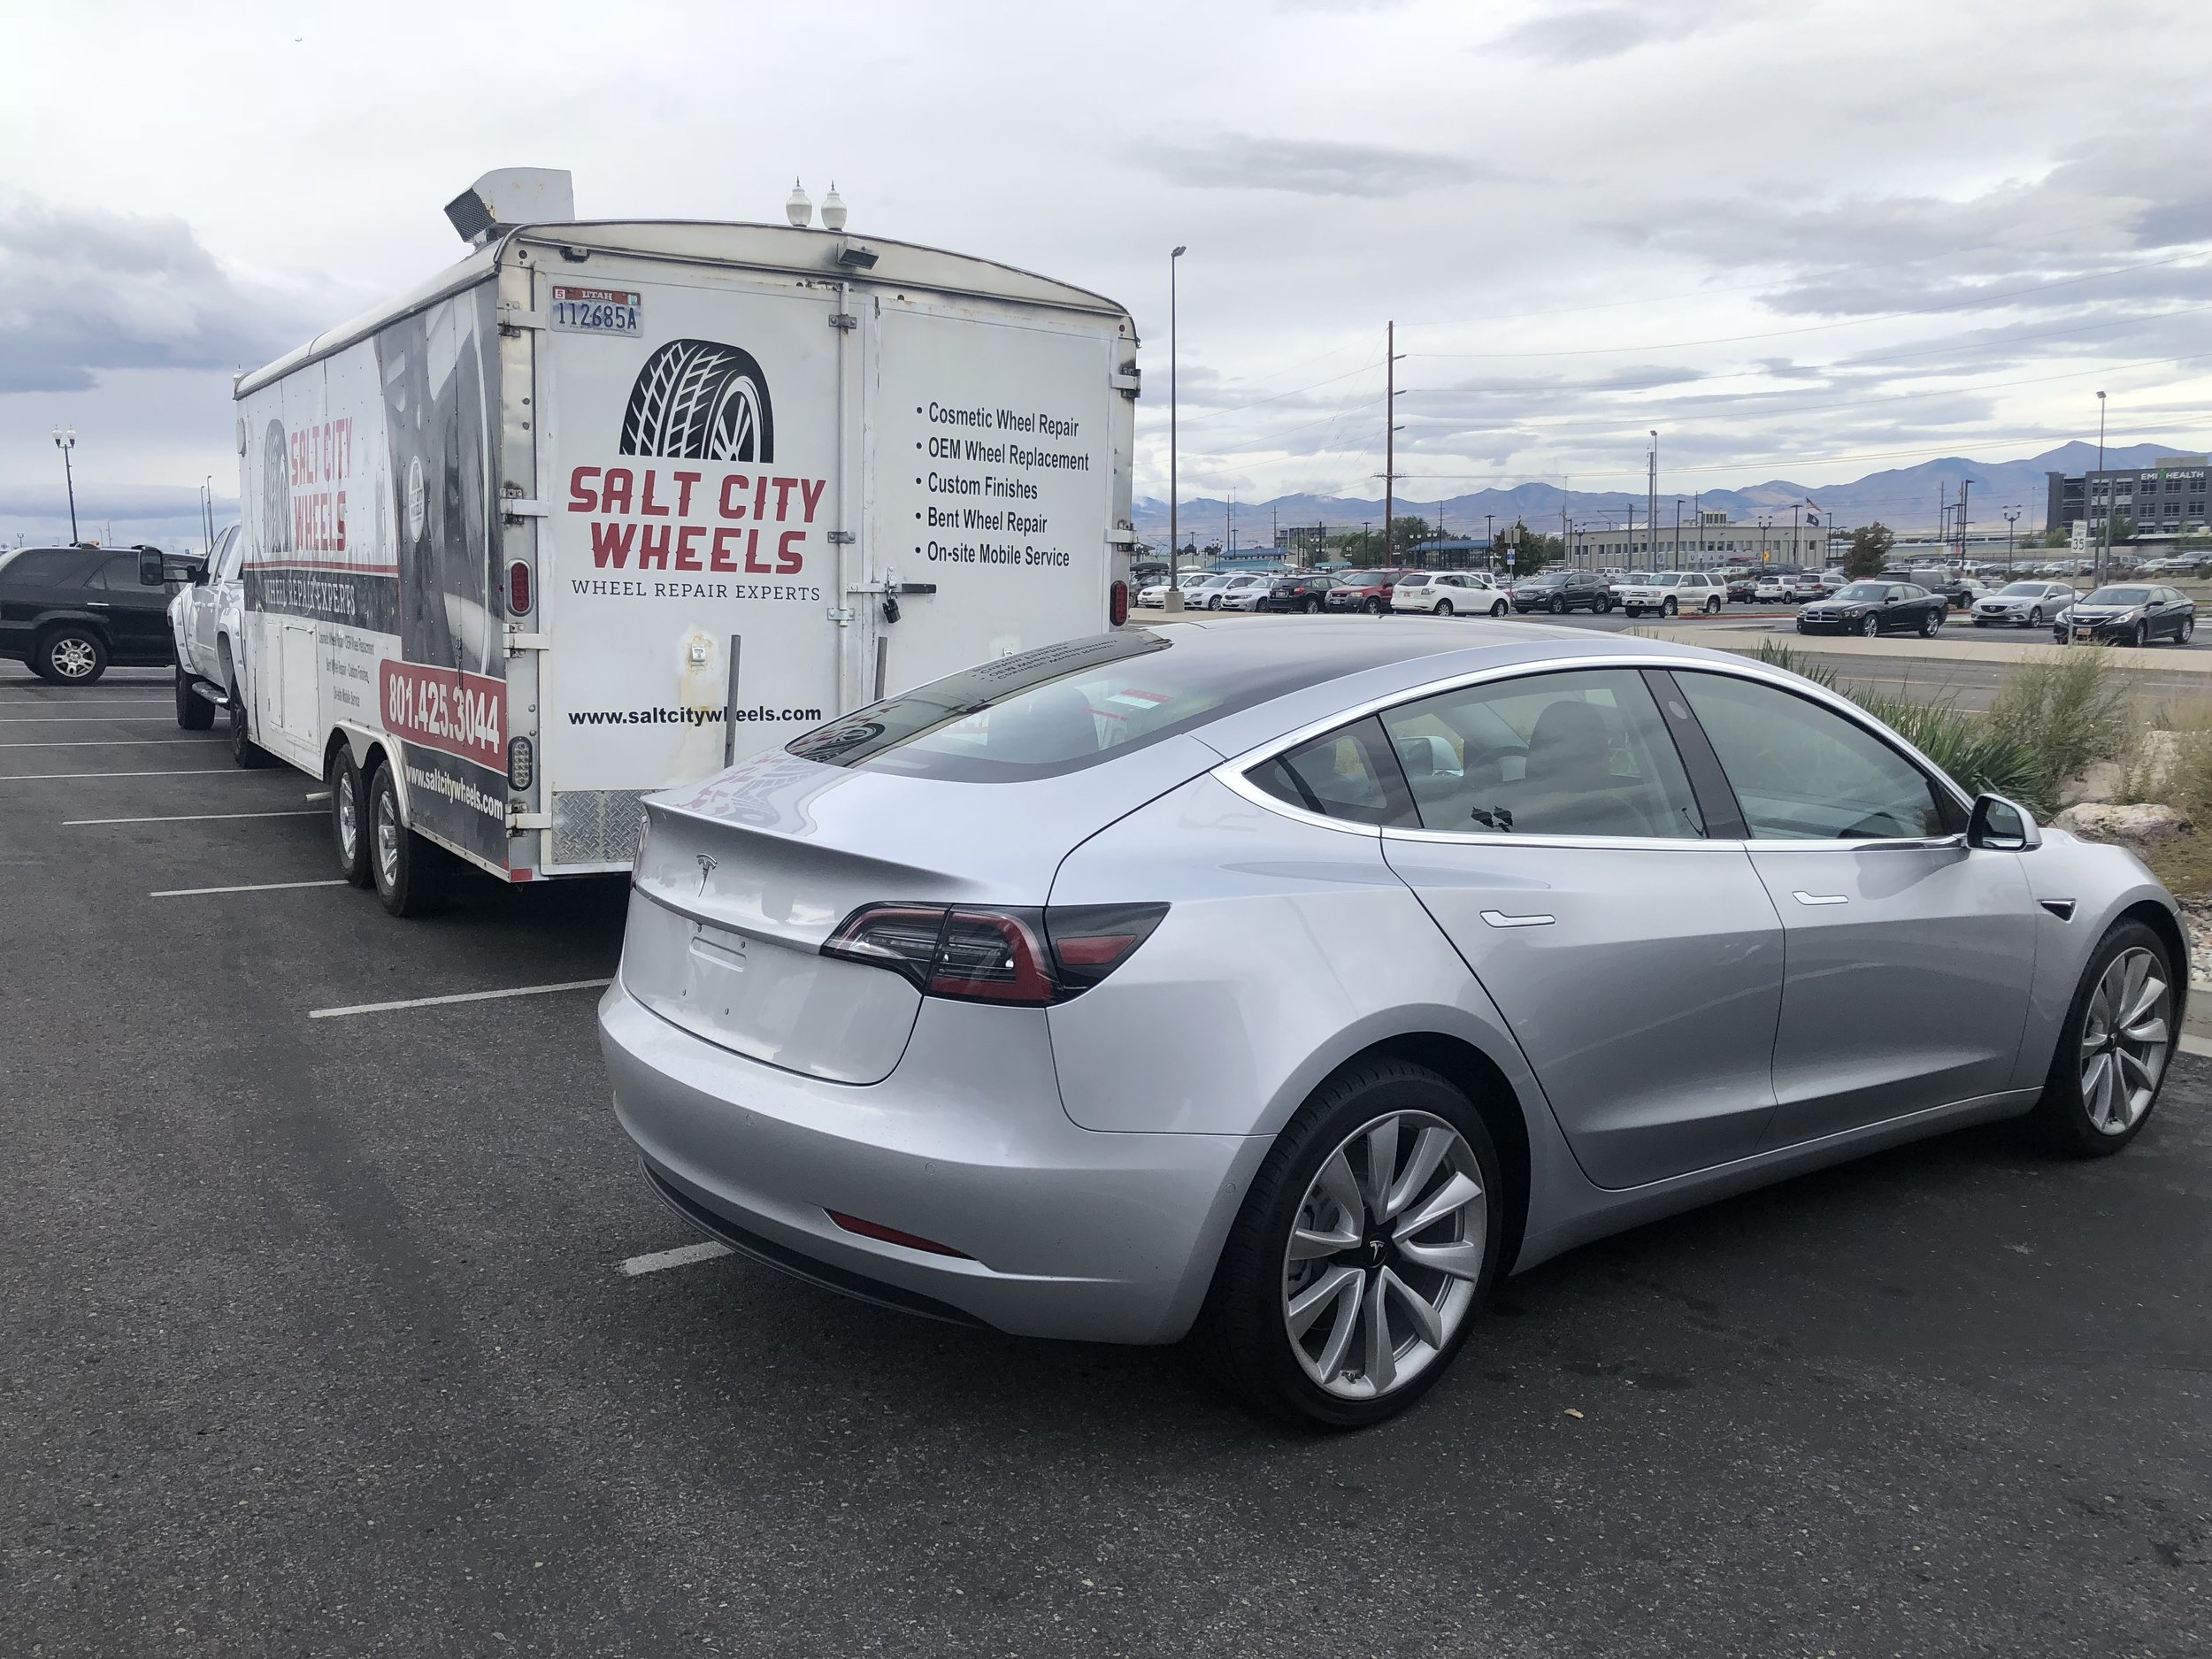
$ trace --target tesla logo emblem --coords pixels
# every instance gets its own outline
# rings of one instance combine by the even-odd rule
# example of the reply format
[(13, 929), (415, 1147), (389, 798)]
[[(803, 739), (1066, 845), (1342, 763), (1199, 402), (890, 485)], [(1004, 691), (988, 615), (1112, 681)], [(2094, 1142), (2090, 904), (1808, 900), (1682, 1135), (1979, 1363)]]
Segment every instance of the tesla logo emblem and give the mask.
[(718, 862), (710, 855), (702, 852), (695, 856), (700, 872), (700, 893), (703, 895), (708, 878), (718, 866)]
[(1366, 1241), (1363, 1253), (1365, 1265), (1371, 1268), (1379, 1266), (1383, 1261), (1386, 1254), (1385, 1241), (1378, 1237)]

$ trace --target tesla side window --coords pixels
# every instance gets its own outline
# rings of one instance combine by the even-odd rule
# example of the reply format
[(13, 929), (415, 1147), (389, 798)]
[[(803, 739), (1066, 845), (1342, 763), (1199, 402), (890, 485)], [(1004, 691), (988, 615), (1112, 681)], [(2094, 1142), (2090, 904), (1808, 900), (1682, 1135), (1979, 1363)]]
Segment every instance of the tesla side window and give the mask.
[(1724, 675), (1692, 672), (1675, 674), (1738, 799), (1750, 834), (1757, 840), (1932, 839), (1950, 833), (1934, 787), (1918, 767), (1855, 723), (1793, 693)]
[(1398, 768), (1391, 757), (1381, 726), (1371, 717), (1309, 741), (1254, 769), (1246, 775), (1257, 787), (1286, 803), (1321, 815), (1370, 825), (1410, 826), (1416, 818)]
[(1466, 687), (1389, 710), (1383, 718), (1425, 828), (1479, 833), (1690, 838), (1705, 833), (1693, 792), (1662, 717), (1640, 676), (1629, 671), (1586, 671), (1537, 675)]

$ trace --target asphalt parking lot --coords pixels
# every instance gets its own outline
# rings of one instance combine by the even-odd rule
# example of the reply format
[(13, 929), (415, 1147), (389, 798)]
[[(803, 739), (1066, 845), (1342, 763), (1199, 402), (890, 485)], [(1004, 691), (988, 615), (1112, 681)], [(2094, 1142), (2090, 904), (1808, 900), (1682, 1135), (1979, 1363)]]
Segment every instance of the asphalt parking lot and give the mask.
[(0, 843), (6, 1088), (0, 1202), (0, 1652), (27, 1655), (495, 1654), (2191, 1655), (2212, 1649), (2212, 1061), (2179, 1058), (2157, 1118), (2124, 1156), (2086, 1166), (2031, 1154), (2003, 1126), (1959, 1133), (1640, 1229), (1510, 1280), (1456, 1371), (1408, 1418), (1348, 1440), (1283, 1435), (1241, 1417), (1175, 1354), (1014, 1341), (851, 1304), (729, 1257), (624, 1272), (695, 1238), (648, 1193), (607, 1105), (588, 987), (486, 1000), (422, 1000), (604, 979), (619, 949), (619, 884), (474, 890), (450, 915), (403, 925), (333, 877), (316, 783), (288, 769), (234, 770), (220, 738), (176, 730), (165, 676), (127, 672), (67, 692), (0, 666)]

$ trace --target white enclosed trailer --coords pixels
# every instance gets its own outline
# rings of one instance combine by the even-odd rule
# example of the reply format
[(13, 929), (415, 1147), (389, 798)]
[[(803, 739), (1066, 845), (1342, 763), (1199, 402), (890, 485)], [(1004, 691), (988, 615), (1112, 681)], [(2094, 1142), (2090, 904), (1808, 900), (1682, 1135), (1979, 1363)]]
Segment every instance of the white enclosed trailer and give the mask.
[[(502, 175), (490, 175), (449, 211), (480, 246), (411, 296), (319, 338), (237, 383), (246, 598), (234, 708), (253, 745), (332, 783), (342, 863), (397, 911), (419, 907), (429, 843), (511, 882), (626, 868), (647, 793), (698, 778), (886, 695), (979, 661), (1102, 630), (1125, 603), (1137, 337), (1126, 311), (1091, 293), (987, 261), (875, 238), (765, 225), (661, 222), (501, 223)], [(568, 217), (564, 174), (527, 178)]]

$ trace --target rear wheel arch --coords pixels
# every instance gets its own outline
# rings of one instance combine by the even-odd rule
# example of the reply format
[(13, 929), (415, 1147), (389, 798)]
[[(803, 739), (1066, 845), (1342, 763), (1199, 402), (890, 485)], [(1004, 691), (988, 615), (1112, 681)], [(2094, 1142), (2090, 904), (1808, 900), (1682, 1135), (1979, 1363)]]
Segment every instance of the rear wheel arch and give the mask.
[(1506, 1182), (1500, 1278), (1510, 1272), (1525, 1230), (1532, 1179), (1532, 1153), (1525, 1105), (1499, 1064), (1473, 1043), (1449, 1034), (1430, 1032), (1404, 1033), (1384, 1039), (1349, 1056), (1309, 1092), (1309, 1099), (1344, 1071), (1384, 1058), (1405, 1061), (1437, 1073), (1470, 1100), (1490, 1131)]

